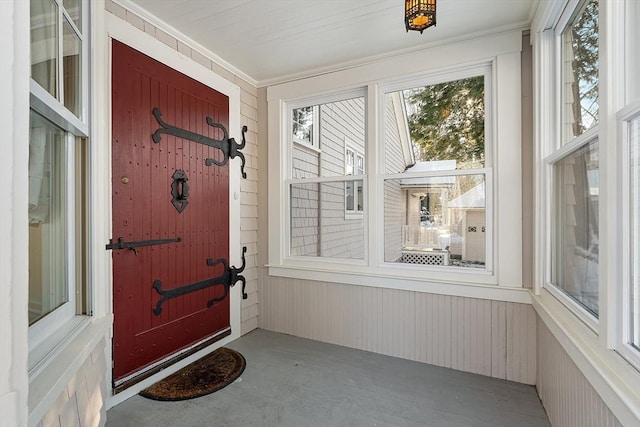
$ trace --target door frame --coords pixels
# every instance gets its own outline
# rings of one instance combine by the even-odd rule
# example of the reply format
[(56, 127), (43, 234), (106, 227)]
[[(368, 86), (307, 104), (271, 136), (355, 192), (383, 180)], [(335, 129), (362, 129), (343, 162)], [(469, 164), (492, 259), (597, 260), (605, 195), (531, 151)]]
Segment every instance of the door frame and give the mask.
[[(99, 286), (94, 290), (96, 303), (100, 305), (106, 303), (108, 313), (113, 314), (113, 285), (112, 262), (110, 251), (103, 250), (111, 235), (112, 206), (111, 201), (111, 151), (112, 131), (111, 102), (112, 38), (117, 40), (227, 96), (229, 100), (229, 136), (238, 139), (241, 135), (240, 102), (240, 88), (236, 85), (141, 30), (105, 11), (103, 22), (94, 22), (94, 37), (99, 38), (92, 63), (94, 67), (92, 77), (94, 88), (94, 125), (98, 134), (105, 136), (96, 142), (102, 162), (95, 171), (95, 180), (92, 184), (92, 210), (101, 217), (96, 219), (93, 249), (96, 265), (92, 274), (92, 283), (105, 283), (105, 278), (98, 279), (95, 273), (100, 272), (107, 277), (105, 289)], [(106, 376), (108, 387), (106, 403), (107, 409), (133, 396), (145, 388), (214, 350), (240, 337), (241, 321), (241, 285), (229, 289), (231, 334), (119, 393), (114, 395), (110, 386), (112, 380), (111, 363)], [(242, 262), (240, 236), (240, 158), (229, 159), (229, 265), (240, 266)], [(114, 360), (109, 342), (105, 350), (107, 361)], [(102, 258), (100, 250), (105, 253)]]

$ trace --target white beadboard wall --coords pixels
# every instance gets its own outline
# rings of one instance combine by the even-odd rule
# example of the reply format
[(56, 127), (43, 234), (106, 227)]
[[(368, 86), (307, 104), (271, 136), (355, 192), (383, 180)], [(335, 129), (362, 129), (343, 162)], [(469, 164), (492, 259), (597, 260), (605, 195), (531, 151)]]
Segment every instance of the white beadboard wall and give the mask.
[(269, 276), (266, 269), (259, 269), (260, 327), (268, 330), (455, 369), (535, 385), (536, 375), (536, 315), (531, 305), (371, 287), (274, 277)]
[(538, 318), (537, 322), (538, 358), (537, 378), (536, 385), (539, 396), (544, 406), (552, 426), (571, 427), (621, 427), (622, 425), (611, 411), (552, 334), (543, 321)]
[(214, 62), (206, 56), (187, 45), (126, 8), (110, 0), (106, 0), (105, 7), (108, 12), (146, 33), (240, 87), (240, 102), (241, 124), (248, 127), (246, 146), (242, 151), (246, 159), (246, 168), (247, 178), (241, 181), (241, 245), (247, 247), (246, 260), (246, 268), (243, 274), (247, 281), (246, 288), (248, 299), (242, 301), (241, 322), (241, 334), (245, 334), (258, 327), (258, 307), (256, 262), (257, 250), (257, 184), (258, 180), (257, 139), (257, 121), (258, 113), (257, 88), (243, 79)]

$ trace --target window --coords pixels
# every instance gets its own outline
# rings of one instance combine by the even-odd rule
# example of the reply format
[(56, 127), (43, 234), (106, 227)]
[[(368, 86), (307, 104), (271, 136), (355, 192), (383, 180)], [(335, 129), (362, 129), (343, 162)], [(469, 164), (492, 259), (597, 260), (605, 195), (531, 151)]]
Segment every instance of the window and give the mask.
[[(359, 96), (342, 96), (318, 104), (290, 108), (291, 126), (293, 138), (289, 187), (289, 256), (310, 256), (327, 258), (364, 259), (364, 217), (365, 113), (365, 98), (360, 93)], [(345, 179), (354, 175), (363, 175), (363, 180)], [(301, 142), (312, 140), (312, 145)]]
[(583, 3), (575, 11), (569, 22), (562, 31), (561, 37), (563, 100), (562, 118), (563, 127), (562, 132), (563, 138), (562, 142), (566, 144), (598, 124), (599, 108), (598, 74), (599, 64), (599, 51), (598, 0), (590, 0)]
[(31, 97), (29, 158), (29, 322), (36, 337), (29, 343), (34, 345), (76, 314), (87, 314), (87, 217), (86, 212), (88, 131), (87, 120), (87, 35), (81, 29), (86, 26), (87, 3), (79, 0), (31, 0)]
[(385, 262), (480, 269), (487, 269), (490, 249), (487, 237), (491, 221), (487, 214), (487, 176), (492, 172), (486, 167), (487, 159), (485, 128), (486, 83), (490, 70), (476, 70), (482, 74), (433, 84), (418, 86), (386, 93), (385, 98), (384, 158), (385, 162), (384, 196)]
[(557, 29), (559, 47), (561, 54), (561, 93), (562, 107), (560, 111), (561, 125), (561, 141), (555, 145), (547, 159), (553, 176), (551, 207), (553, 211), (552, 224), (551, 290), (559, 290), (558, 296), (589, 324), (599, 316), (599, 152), (598, 134), (599, 106), (599, 74), (598, 0), (582, 1), (571, 14), (563, 27)]
[[(349, 218), (353, 214), (362, 214), (364, 207), (363, 180), (345, 181), (345, 205), (346, 217)], [(349, 148), (347, 140), (345, 140), (345, 146), (347, 146), (345, 156), (345, 175), (364, 175), (364, 157), (361, 153), (357, 153), (354, 149)]]
[(318, 115), (318, 106), (308, 106), (306, 107), (297, 108), (292, 110), (292, 128), (293, 140), (298, 143), (305, 144), (314, 147), (319, 148), (319, 144), (317, 131)]
[[(521, 141), (521, 31), (490, 35), (482, 46), (466, 42), (446, 47), (447, 51), (435, 64), (429, 47), (423, 55), (399, 55), (388, 68), (375, 62), (298, 81), (268, 87), (270, 167), (269, 172), (269, 275), (388, 288), (468, 295), (494, 285), (493, 291), (511, 301), (507, 287), (522, 287), (522, 204), (512, 202), (522, 198), (521, 171)], [(294, 110), (315, 110), (316, 147), (300, 142), (294, 135)], [(432, 120), (428, 127), (417, 129), (421, 119)], [(450, 103), (438, 111), (445, 101)]]

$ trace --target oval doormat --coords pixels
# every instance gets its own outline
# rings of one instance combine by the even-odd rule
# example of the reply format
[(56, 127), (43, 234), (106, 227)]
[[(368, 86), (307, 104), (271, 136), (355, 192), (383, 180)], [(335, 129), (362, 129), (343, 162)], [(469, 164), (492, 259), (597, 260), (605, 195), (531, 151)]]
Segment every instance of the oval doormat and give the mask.
[(185, 400), (200, 397), (217, 391), (236, 380), (245, 370), (246, 362), (244, 358), (238, 351), (223, 347), (192, 363), (166, 378), (141, 391), (140, 395), (154, 400), (171, 401)]

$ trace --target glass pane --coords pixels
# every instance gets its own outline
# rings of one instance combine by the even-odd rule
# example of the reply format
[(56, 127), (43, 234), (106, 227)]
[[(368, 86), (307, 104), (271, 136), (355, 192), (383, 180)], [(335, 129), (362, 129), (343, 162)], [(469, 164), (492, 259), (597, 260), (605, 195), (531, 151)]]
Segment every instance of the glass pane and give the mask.
[(598, 75), (599, 63), (599, 47), (598, 0), (590, 0), (580, 7), (562, 35), (563, 81), (563, 142), (567, 142), (580, 135), (598, 123), (599, 105)]
[(314, 141), (314, 110), (318, 109), (314, 107), (304, 107), (302, 108), (294, 109), (292, 113), (292, 123), (293, 129), (292, 129), (294, 141), (299, 142), (306, 143), (313, 146), (316, 141)]
[[(352, 173), (355, 165), (355, 154), (362, 157), (362, 165), (366, 164), (365, 149), (365, 104), (364, 97), (350, 99), (327, 103), (293, 110), (293, 133), (294, 141), (292, 153), (292, 178), (327, 177), (343, 176)], [(353, 161), (350, 165), (350, 173), (347, 172), (347, 144), (352, 152)]]
[(640, 350), (640, 116), (629, 122), (630, 132), (630, 179), (631, 201), (631, 251), (630, 258), (631, 262), (630, 305), (630, 343)]
[(485, 202), (486, 198), (484, 175), (465, 175), (461, 176), (429, 176), (384, 180), (384, 204), (385, 262), (390, 262), (476, 268), (485, 268), (487, 223)]
[(63, 6), (75, 24), (79, 31), (82, 31), (81, 22), (81, 0), (63, 0)]
[(64, 94), (64, 105), (77, 116), (80, 117), (81, 111), (81, 82), (82, 78), (81, 73), (81, 41), (80, 41), (68, 22), (64, 19), (63, 28), (63, 62)]
[(556, 229), (556, 245), (552, 269), (552, 280), (555, 285), (590, 312), (597, 317), (599, 309), (599, 241), (598, 215), (599, 193), (599, 153), (597, 143), (591, 143), (566, 157), (554, 165), (556, 205), (555, 209)]
[[(440, 167), (446, 170), (457, 169), (484, 168), (485, 154), (485, 127), (484, 76), (478, 76), (454, 81), (414, 88), (386, 94), (385, 99), (385, 173), (401, 173), (414, 164), (441, 162)], [(413, 171), (422, 171), (419, 166)]]
[(346, 216), (346, 183), (342, 181), (327, 183), (292, 184), (290, 188), (291, 218), (291, 229), (290, 254), (298, 256), (311, 256), (356, 259), (364, 259), (364, 215), (355, 218)]
[(57, 69), (58, 65), (57, 60), (57, 6), (50, 0), (31, 0), (30, 6), (31, 20), (31, 77), (53, 96), (57, 98)]
[(29, 323), (33, 323), (66, 302), (69, 298), (66, 277), (67, 256), (65, 241), (68, 213), (65, 206), (66, 195), (65, 186), (65, 132), (31, 110), (30, 117), (29, 175)]

